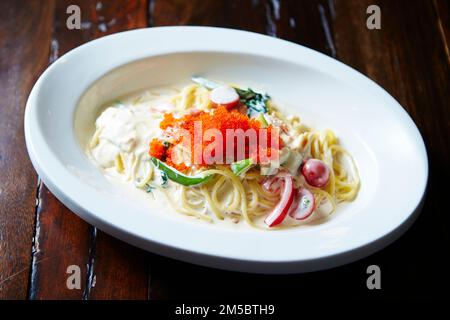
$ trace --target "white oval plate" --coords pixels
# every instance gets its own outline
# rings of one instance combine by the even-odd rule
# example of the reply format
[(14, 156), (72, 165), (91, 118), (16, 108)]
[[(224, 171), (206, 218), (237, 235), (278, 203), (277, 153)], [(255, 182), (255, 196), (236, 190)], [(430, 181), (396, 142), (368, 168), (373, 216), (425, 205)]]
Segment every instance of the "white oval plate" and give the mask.
[[(307, 48), (271, 37), (242, 31), (201, 27), (165, 27), (131, 31), (108, 36), (76, 48), (53, 63), (37, 81), (28, 99), (25, 116), (25, 134), (29, 155), (38, 173), (50, 190), (68, 207), (82, 218), (105, 232), (144, 249), (166, 256), (198, 264), (232, 270), (262, 273), (296, 273), (328, 268), (350, 262), (368, 255), (390, 243), (405, 231), (419, 212), (426, 186), (428, 171), (427, 155), (421, 135), (412, 120), (399, 104), (379, 86), (361, 74), (340, 62)], [(336, 132), (341, 142), (353, 155), (358, 166), (362, 182), (360, 193), (354, 202), (339, 207), (336, 213), (324, 223), (286, 230), (270, 232), (239, 227), (228, 228), (153, 210), (151, 204), (125, 196), (122, 189), (107, 180), (85, 156), (82, 147), (91, 131), (100, 105), (118, 96), (148, 87), (186, 81), (194, 73), (225, 81), (254, 84), (270, 93), (276, 99), (284, 102), (307, 123), (317, 128), (330, 128)]]

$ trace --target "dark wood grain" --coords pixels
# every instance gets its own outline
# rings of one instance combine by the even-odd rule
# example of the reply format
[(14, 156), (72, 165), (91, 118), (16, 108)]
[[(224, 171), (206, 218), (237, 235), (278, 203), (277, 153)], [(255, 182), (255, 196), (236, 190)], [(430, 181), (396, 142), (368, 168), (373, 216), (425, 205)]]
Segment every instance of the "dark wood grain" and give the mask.
[(36, 198), (37, 178), (27, 155), (24, 138), (23, 127), (23, 116), (27, 96), (38, 76), (48, 63), (53, 10), (52, 1), (48, 1), (48, 6), (42, 6), (36, 1), (0, 1), (0, 160), (0, 171), (2, 175), (0, 182), (0, 298), (20, 299), (26, 298), (30, 264)]
[(450, 4), (448, 0), (432, 0), (436, 11), (438, 28), (443, 44), (446, 54), (448, 63), (450, 64)]
[(137, 299), (142, 300), (148, 298), (149, 271), (149, 265), (148, 254), (137, 248), (133, 247), (100, 231), (97, 238), (94, 272), (94, 281), (90, 290), (89, 299)]
[(414, 225), (403, 237), (388, 248), (373, 256), (373, 259), (383, 261), (391, 276), (392, 288), (384, 294), (412, 296), (430, 296), (442, 294), (449, 282), (448, 277), (441, 277), (445, 272), (447, 255), (443, 254), (449, 241), (450, 221), (447, 211), (442, 209), (442, 200), (447, 197), (446, 183), (450, 177), (450, 151), (448, 147), (448, 137), (450, 133), (450, 70), (447, 58), (447, 45), (440, 33), (440, 22), (432, 1), (411, 1), (406, 4), (404, 1), (378, 1), (382, 14), (382, 29), (372, 31), (365, 28), (365, 10), (371, 1), (339, 1), (336, 10), (335, 30), (337, 42), (338, 58), (362, 71), (381, 85), (395, 97), (410, 114), (424, 137), (430, 162), (430, 175), (427, 195), (423, 211)]
[[(125, 298), (130, 299), (134, 298), (143, 299), (147, 298), (148, 272), (146, 253), (105, 235), (80, 219), (64, 206), (42, 185), (39, 195), (40, 205), (37, 214), (36, 244), (33, 259), (30, 292), (30, 299), (71, 299), (110, 298), (114, 299)], [(117, 32), (147, 26), (147, 1), (86, 1), (58, 0), (55, 11), (51, 58), (54, 59), (75, 47), (93, 39)], [(73, 3), (81, 8), (82, 30), (69, 30), (66, 26), (66, 8)], [(83, 279), (81, 289), (69, 290), (66, 285), (67, 269), (71, 265), (79, 265)]]
[(267, 23), (266, 33), (277, 37), (297, 43), (332, 56), (336, 55), (332, 31), (329, 22), (333, 8), (330, 9), (329, 2), (325, 0), (295, 1), (267, 1), (266, 7), (267, 9)]
[(215, 1), (207, 0), (194, 0), (190, 1), (178, 0), (151, 0), (149, 21), (152, 26), (181, 25), (202, 25), (233, 28), (237, 26), (241, 29), (258, 32), (264, 32), (266, 27), (265, 20), (266, 10), (265, 1), (243, 0)]
[[(81, 299), (85, 290), (89, 247), (91, 243), (89, 236), (91, 227), (75, 215), (58, 201), (41, 182), (38, 195), (39, 203), (37, 212), (36, 233), (33, 249), (29, 294), (29, 299)], [(72, 265), (79, 266), (81, 273), (81, 286), (80, 290), (75, 289), (69, 290), (66, 285), (66, 281), (69, 276), (67, 268)]]

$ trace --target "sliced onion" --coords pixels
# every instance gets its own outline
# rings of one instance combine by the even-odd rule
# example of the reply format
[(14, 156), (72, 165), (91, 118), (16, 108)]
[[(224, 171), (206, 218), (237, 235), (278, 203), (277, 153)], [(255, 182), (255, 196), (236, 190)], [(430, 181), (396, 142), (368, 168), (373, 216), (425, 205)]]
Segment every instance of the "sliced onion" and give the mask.
[(239, 101), (239, 96), (235, 89), (231, 87), (227, 86), (221, 86), (214, 89), (210, 92), (210, 98), (213, 103), (217, 105), (222, 105), (226, 107), (227, 108), (231, 108), (235, 106), (236, 106)]
[(264, 222), (270, 227), (276, 226), (282, 222), (286, 216), (292, 204), (294, 196), (293, 179), (291, 175), (286, 173), (282, 173), (277, 176), (284, 179), (284, 184), (281, 197), (279, 202), (272, 212), (265, 218)]
[(323, 161), (316, 159), (308, 159), (304, 164), (302, 168), (302, 174), (307, 182), (309, 184), (314, 187), (322, 188), (322, 187), (326, 186), (329, 180), (330, 175), (330, 171), (327, 165)]
[(309, 217), (313, 213), (315, 206), (315, 201), (314, 196), (308, 189), (304, 188), (300, 188), (295, 192), (294, 202), (292, 206), (289, 211), (289, 215), (293, 218), (297, 220), (303, 220)]

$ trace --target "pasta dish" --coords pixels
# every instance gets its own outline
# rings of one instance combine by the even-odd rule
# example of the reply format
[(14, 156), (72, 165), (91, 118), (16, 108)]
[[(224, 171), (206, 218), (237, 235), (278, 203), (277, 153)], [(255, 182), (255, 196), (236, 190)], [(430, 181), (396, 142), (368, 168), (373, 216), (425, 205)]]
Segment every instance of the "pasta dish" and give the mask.
[(150, 89), (108, 104), (95, 122), (95, 131), (86, 151), (91, 160), (108, 176), (129, 183), (149, 194), (149, 201), (167, 201), (177, 212), (211, 222), (227, 220), (269, 230), (296, 226), (327, 217), (335, 211), (338, 203), (353, 201), (358, 193), (360, 182), (357, 168), (352, 157), (340, 144), (338, 139), (331, 130), (315, 130), (303, 123), (298, 116), (284, 114), (268, 94), (233, 84), (225, 84), (194, 76), (191, 83), (182, 87), (165, 87)]

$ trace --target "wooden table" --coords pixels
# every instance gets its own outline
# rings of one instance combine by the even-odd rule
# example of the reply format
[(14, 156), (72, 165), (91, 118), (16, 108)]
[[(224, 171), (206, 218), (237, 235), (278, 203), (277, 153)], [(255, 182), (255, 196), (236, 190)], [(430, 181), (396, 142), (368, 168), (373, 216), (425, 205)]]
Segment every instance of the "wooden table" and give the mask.
[[(448, 266), (444, 259), (449, 257), (450, 213), (448, 203), (450, 174), (450, 53), (450, 2), (446, 0), (403, 1), (399, 0), (283, 0), (140, 0), (136, 1), (32, 0), (1, 0), (0, 8), (0, 298), (19, 299), (153, 299), (175, 298), (281, 297), (288, 291), (300, 296), (338, 297), (434, 297), (443, 294), (449, 286)], [(248, 30), (286, 39), (309, 47), (338, 59), (362, 72), (377, 82), (398, 100), (415, 121), (426, 142), (430, 163), (430, 181), (423, 212), (408, 232), (387, 248), (363, 260), (331, 270), (290, 276), (262, 276), (220, 271), (176, 261), (145, 252), (113, 238), (81, 220), (57, 200), (40, 181), (29, 160), (24, 143), (23, 116), (26, 99), (37, 78), (50, 63), (69, 50), (90, 40), (123, 30), (168, 25), (195, 25), (218, 26)], [(382, 273), (382, 289), (369, 291), (366, 286), (366, 267), (372, 264), (380, 266)], [(68, 30), (66, 8), (75, 3), (81, 8), (82, 30)], [(370, 30), (366, 27), (367, 7), (376, 3), (381, 9), (381, 30)], [(68, 265), (80, 265), (82, 277), (81, 289), (69, 290), (66, 285)], [(395, 183), (395, 177), (387, 177), (382, 183)]]

